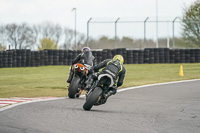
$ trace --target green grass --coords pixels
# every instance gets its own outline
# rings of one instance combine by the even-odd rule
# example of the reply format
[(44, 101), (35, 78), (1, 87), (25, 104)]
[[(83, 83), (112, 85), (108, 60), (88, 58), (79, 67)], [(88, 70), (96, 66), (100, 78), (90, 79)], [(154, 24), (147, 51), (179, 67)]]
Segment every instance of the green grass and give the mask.
[(165, 82), (182, 80), (191, 79), (199, 79), (200, 77), (200, 63), (196, 64), (182, 64), (183, 66), (183, 70), (184, 76), (182, 77), (179, 76), (180, 64), (150, 64), (132, 65), (127, 65), (125, 66), (127, 70), (125, 80), (123, 87), (137, 86), (142, 85), (148, 84)]
[[(69, 66), (47, 66), (43, 67), (37, 67), (15, 68), (0, 68), (0, 98), (11, 97), (40, 97), (47, 96), (62, 97), (67, 96), (67, 88), (68, 84), (66, 82), (69, 72)], [(183, 68), (184, 76), (180, 78), (179, 74), (180, 64), (147, 64), (129, 65), (125, 65), (126, 70), (126, 74), (123, 86), (119, 88), (123, 88), (132, 86), (136, 86), (155, 83), (174, 81), (180, 80), (191, 79), (200, 79), (200, 62), (195, 64), (182, 64)]]

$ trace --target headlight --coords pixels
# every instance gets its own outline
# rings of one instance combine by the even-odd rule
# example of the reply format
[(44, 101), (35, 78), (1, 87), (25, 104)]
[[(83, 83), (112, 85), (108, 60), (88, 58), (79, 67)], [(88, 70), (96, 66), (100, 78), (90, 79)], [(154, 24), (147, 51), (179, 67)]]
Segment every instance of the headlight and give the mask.
[(77, 69), (78, 67), (78, 65), (74, 65), (74, 68)]
[(80, 67), (80, 70), (83, 71), (84, 69), (84, 67)]

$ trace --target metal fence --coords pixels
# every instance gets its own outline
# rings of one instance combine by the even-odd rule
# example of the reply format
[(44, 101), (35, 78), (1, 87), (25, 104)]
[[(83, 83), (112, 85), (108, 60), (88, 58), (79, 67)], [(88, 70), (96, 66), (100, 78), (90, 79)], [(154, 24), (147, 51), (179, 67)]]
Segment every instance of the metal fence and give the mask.
[[(180, 17), (168, 18), (169, 19), (161, 18), (158, 20), (152, 17), (144, 17), (142, 18), (131, 18), (127, 19), (121, 18), (117, 18), (109, 20), (98, 18), (90, 18), (87, 22), (87, 46), (89, 46), (94, 45), (90, 41), (91, 38), (97, 36), (97, 37), (106, 35), (106, 34), (106, 32), (110, 33), (108, 34), (107, 35), (114, 39), (114, 44), (110, 44), (115, 48), (122, 48), (123, 46), (126, 48), (176, 48), (180, 48), (181, 46), (176, 45), (176, 38), (180, 38), (183, 31), (183, 29), (182, 22)], [(124, 44), (120, 44), (119, 38), (124, 36), (127, 36), (136, 40), (140, 40), (139, 44), (134, 47), (134, 41), (132, 46), (124, 46)], [(191, 23), (200, 23), (195, 21), (196, 22), (191, 21)], [(152, 40), (151, 43), (148, 43), (149, 40)], [(162, 40), (165, 39), (165, 41)]]

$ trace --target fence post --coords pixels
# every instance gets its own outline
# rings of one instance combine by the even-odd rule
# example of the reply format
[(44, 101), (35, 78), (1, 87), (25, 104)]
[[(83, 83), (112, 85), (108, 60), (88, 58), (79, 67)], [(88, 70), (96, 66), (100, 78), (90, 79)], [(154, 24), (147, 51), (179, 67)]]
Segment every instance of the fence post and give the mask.
[(149, 18), (150, 17), (147, 17), (144, 22), (144, 46), (143, 46), (145, 49), (146, 45), (146, 23)]
[(117, 23), (120, 18), (118, 18), (115, 22), (115, 47), (116, 49), (117, 41)]
[(89, 36), (89, 22), (90, 22), (92, 18), (90, 18), (87, 22), (87, 46), (88, 48)]
[(174, 38), (174, 23), (178, 17), (176, 17), (172, 22), (172, 30), (173, 34), (172, 32), (173, 36), (173, 50), (174, 48), (175, 43)]

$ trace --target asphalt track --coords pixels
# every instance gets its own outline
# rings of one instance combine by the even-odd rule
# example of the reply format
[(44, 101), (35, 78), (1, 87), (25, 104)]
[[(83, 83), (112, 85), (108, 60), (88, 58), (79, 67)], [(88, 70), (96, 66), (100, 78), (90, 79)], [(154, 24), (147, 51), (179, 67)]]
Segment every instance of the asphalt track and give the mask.
[(84, 97), (77, 99), (71, 99), (65, 98), (56, 100), (31, 103), (25, 104), (1, 111), (0, 112), (0, 133), (79, 133), (77, 132), (86, 133), (158, 133), (200, 133), (200, 80), (194, 80), (196, 81), (185, 82), (181, 82), (170, 84), (163, 84), (152, 86), (148, 86), (120, 92), (109, 98), (105, 105), (93, 107), (91, 111), (84, 111), (82, 107), (85, 101)]

